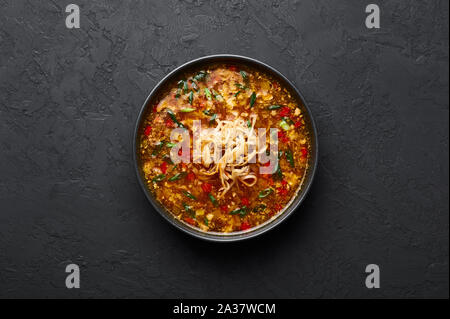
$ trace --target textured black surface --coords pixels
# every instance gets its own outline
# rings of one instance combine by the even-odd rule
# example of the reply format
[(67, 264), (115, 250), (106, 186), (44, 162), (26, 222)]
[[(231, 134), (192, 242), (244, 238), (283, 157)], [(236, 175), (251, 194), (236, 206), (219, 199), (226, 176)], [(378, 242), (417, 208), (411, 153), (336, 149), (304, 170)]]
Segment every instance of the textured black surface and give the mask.
[[(65, 7), (70, 1), (0, 1), (0, 297), (428, 297), (448, 297), (449, 166), (448, 147), (449, 122), (448, 77), (448, 1), (377, 1), (381, 8), (381, 30), (369, 30), (364, 26), (366, 1), (237, 1), (75, 1), (81, 8), (81, 30), (65, 28)], [(132, 160), (132, 137), (136, 116), (149, 91), (170, 69), (193, 58), (214, 53), (232, 53), (250, 56), (271, 64), (295, 83), (304, 94), (318, 123), (321, 153), (318, 174), (308, 199), (284, 225), (264, 236), (248, 242), (224, 245), (207, 243), (188, 237), (167, 224), (148, 204), (136, 181)], [(81, 290), (66, 290), (64, 267), (71, 262), (81, 265)], [(381, 269), (381, 289), (369, 290), (364, 286), (366, 264), (377, 263)]]

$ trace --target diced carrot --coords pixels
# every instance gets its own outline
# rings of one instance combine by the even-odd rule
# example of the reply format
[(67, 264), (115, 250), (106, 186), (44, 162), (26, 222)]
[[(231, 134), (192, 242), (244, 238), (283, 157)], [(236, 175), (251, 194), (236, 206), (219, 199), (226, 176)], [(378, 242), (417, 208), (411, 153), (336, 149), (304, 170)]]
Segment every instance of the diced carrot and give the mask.
[(196, 223), (195, 220), (189, 217), (185, 217), (184, 220), (186, 222), (194, 226), (195, 226)]
[(283, 107), (282, 107), (279, 113), (279, 114), (281, 117), (285, 117), (289, 115), (291, 111), (289, 107), (285, 106)]
[(167, 119), (165, 123), (167, 127), (174, 127), (174, 121), (173, 123), (172, 119)]
[(212, 185), (206, 182), (202, 184), (201, 187), (204, 193), (210, 193), (212, 190)]
[(160, 167), (161, 170), (163, 174), (166, 174), (167, 172), (168, 166), (167, 162), (162, 162), (161, 166)]
[(280, 130), (278, 132), (278, 139), (282, 141), (281, 142), (286, 144), (287, 143), (289, 142), (289, 138), (286, 135), (284, 131)]
[(192, 172), (190, 172), (186, 175), (188, 176), (186, 177), (189, 182), (191, 182), (195, 180), (196, 179), (196, 175)]
[(281, 187), (277, 188), (277, 190), (278, 194), (282, 196), (286, 196), (288, 194), (288, 190), (287, 189), (283, 187)]
[(308, 152), (307, 148), (303, 148), (301, 149), (302, 157), (307, 157), (308, 153)]

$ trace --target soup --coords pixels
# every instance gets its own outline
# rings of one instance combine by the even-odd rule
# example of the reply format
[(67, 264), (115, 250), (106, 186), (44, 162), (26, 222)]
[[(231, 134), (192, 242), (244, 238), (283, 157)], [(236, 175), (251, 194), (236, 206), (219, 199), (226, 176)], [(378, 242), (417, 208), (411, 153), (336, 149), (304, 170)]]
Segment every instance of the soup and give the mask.
[(274, 218), (283, 211), (301, 188), (308, 166), (311, 133), (305, 123), (303, 105), (279, 81), (259, 70), (244, 66), (221, 64), (209, 64), (203, 68), (184, 75), (169, 85), (152, 104), (144, 118), (139, 140), (139, 154), (142, 171), (147, 186), (156, 199), (177, 219), (201, 230), (224, 233), (248, 230)]

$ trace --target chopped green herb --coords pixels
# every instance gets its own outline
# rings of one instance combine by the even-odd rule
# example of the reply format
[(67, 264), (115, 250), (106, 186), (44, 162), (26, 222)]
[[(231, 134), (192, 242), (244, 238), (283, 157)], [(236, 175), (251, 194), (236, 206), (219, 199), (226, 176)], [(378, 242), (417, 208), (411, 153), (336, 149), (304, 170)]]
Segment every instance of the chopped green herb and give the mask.
[(204, 216), (204, 224), (207, 226), (209, 226), (209, 221), (206, 216), (205, 218)]
[(260, 198), (264, 198), (271, 194), (273, 191), (273, 189), (272, 188), (268, 188), (266, 189), (265, 189), (259, 192), (259, 193), (258, 197)]
[(188, 82), (185, 80), (179, 80), (177, 84), (179, 89), (183, 89), (183, 92), (186, 93), (188, 92)]
[(217, 100), (219, 101), (223, 101), (223, 97), (217, 92), (214, 90), (212, 90), (213, 97)]
[(181, 112), (186, 113), (192, 112), (196, 110), (195, 108), (184, 108), (180, 110)]
[(289, 148), (285, 153), (287, 161), (288, 161), (291, 167), (294, 167), (295, 166), (294, 161), (294, 159), (292, 151)]
[(204, 110), (203, 113), (208, 116), (211, 115), (211, 110)]
[(215, 198), (211, 193), (208, 193), (208, 196), (215, 207), (219, 206), (218, 205), (218, 202)]
[(243, 217), (248, 214), (247, 206), (243, 206), (242, 208), (238, 208), (234, 210), (229, 213), (231, 215), (240, 215), (238, 216)]
[(163, 181), (166, 177), (166, 175), (165, 174), (162, 174), (158, 175), (152, 179), (152, 182), (156, 183), (159, 182)]
[(179, 127), (184, 128), (184, 126), (181, 122), (180, 123), (177, 119), (175, 115), (171, 109), (167, 109), (167, 112), (174, 123), (176, 123)]
[(204, 81), (206, 77), (207, 73), (205, 71), (200, 71), (196, 76), (195, 74), (194, 79), (197, 81)]
[(216, 122), (217, 114), (215, 113), (210, 117), (209, 121), (210, 125), (214, 124), (215, 120)]
[(154, 149), (153, 148), (152, 156), (154, 157), (158, 155), (161, 151), (166, 142), (164, 140), (162, 141), (161, 141), (157, 144), (156, 145)]
[(197, 199), (195, 196), (188, 191), (184, 191), (183, 194), (187, 197), (191, 199), (196, 201)]
[(250, 107), (251, 109), (254, 105), (256, 100), (256, 94), (257, 93), (253, 92), (250, 98)]
[(235, 93), (234, 96), (235, 97), (236, 97), (242, 92), (240, 91), (239, 91)]
[(294, 122), (288, 117), (282, 117), (282, 121), (283, 120), (290, 125), (294, 124)]
[(196, 91), (200, 90), (199, 89), (199, 88), (196, 82), (192, 81), (191, 84), (191, 88)]
[(267, 108), (270, 110), (276, 110), (281, 108), (283, 106), (279, 105), (272, 105)]
[[(169, 155), (165, 154), (163, 157), (163, 161), (167, 162), (169, 164), (174, 164)], [(172, 143), (169, 143), (166, 145), (170, 144)]]
[(205, 95), (209, 101), (210, 100), (212, 99), (211, 91), (207, 88), (204, 89)]
[(261, 204), (257, 205), (257, 206), (253, 208), (253, 212), (260, 212), (264, 211), (267, 207), (267, 206), (263, 204)]
[(176, 145), (178, 144), (170, 142), (166, 144), (166, 147), (171, 148), (175, 146)]
[(187, 173), (185, 172), (182, 172), (175, 174), (173, 177), (169, 178), (169, 181), (175, 181), (180, 179), (187, 175)]
[(282, 129), (286, 131), (290, 130), (290, 127), (288, 123), (284, 120), (281, 120), (279, 124)]
[(240, 73), (244, 81), (247, 81), (248, 77), (247, 73), (245, 71), (241, 70)]
[(252, 125), (250, 120), (247, 120), (247, 127), (250, 128), (251, 128)]
[(236, 81), (235, 85), (238, 89), (242, 90), (246, 90), (247, 88), (243, 85), (237, 82)]
[(278, 160), (277, 166), (275, 168), (274, 173), (274, 177), (272, 177), (276, 180), (281, 180), (283, 179), (283, 175), (279, 161)]
[(192, 210), (191, 206), (187, 205), (184, 201), (182, 204), (186, 212), (188, 212), (190, 214), (192, 218), (195, 218), (196, 216), (195, 212)]
[(191, 104), (192, 106), (194, 95), (193, 91), (191, 91), (188, 98), (189, 102), (189, 104)]

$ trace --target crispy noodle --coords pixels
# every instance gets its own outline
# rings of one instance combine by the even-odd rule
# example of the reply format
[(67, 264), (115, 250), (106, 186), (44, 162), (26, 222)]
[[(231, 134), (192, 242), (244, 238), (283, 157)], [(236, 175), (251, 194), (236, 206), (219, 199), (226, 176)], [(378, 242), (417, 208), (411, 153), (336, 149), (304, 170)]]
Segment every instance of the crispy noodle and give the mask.
[(240, 116), (233, 120), (217, 120), (217, 126), (212, 129), (202, 129), (194, 147), (201, 151), (196, 156), (194, 151), (194, 163), (201, 163), (198, 172), (203, 175), (210, 177), (219, 174), (220, 179), (222, 186), (219, 190), (219, 200), (235, 185), (239, 188), (239, 182), (247, 187), (251, 187), (255, 185), (257, 181), (257, 177), (254, 172), (250, 172), (249, 163), (256, 163), (256, 155), (266, 151), (267, 147), (265, 144), (260, 150), (258, 145), (258, 138), (254, 127), (257, 119), (257, 115), (250, 115), (250, 124)]

